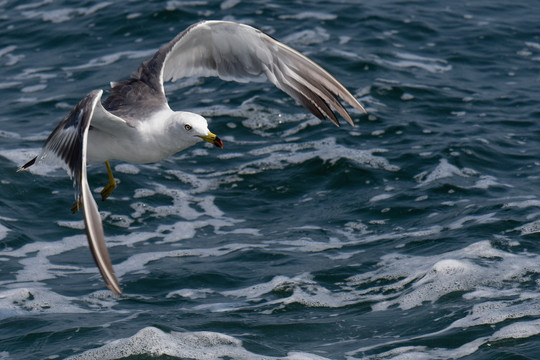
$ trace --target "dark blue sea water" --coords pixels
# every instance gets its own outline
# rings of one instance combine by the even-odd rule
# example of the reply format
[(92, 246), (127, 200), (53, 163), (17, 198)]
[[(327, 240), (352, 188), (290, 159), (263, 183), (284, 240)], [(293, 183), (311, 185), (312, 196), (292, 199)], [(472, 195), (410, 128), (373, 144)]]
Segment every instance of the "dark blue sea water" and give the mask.
[[(540, 4), (534, 1), (283, 1), (24, 1), (0, 0), (0, 359), (419, 359), (540, 359), (540, 107)], [(356, 125), (338, 128), (315, 118), (270, 84), (239, 84), (212, 79), (184, 79), (167, 87), (171, 108), (202, 113), (226, 145), (222, 150), (201, 144), (154, 165), (112, 163), (119, 186), (109, 200), (99, 203), (112, 260), (126, 296), (118, 298), (106, 289), (88, 249), (81, 215), (69, 212), (74, 199), (72, 182), (63, 170), (44, 165), (24, 174), (15, 169), (36, 154), (49, 133), (80, 99), (93, 89), (107, 89), (109, 82), (125, 79), (139, 64), (186, 27), (202, 19), (228, 19), (253, 25), (308, 55), (336, 76), (365, 105), (369, 115), (352, 112)], [(103, 164), (90, 165), (89, 180), (96, 194), (107, 179)]]

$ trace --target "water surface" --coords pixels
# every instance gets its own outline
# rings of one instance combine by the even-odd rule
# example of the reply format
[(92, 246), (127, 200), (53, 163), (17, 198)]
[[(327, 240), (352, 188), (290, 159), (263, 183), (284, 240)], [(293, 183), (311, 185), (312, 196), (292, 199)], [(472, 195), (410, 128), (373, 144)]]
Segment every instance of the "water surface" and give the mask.
[[(535, 359), (540, 357), (540, 245), (539, 119), (540, 7), (529, 1), (422, 2), (418, 1), (185, 1), (73, 2), (48, 0), (35, 2), (3, 1), (0, 10), (0, 172), (0, 359), (93, 359), (142, 358), (215, 359)], [(36, 154), (49, 132), (86, 93), (127, 77), (140, 63), (187, 26), (202, 19), (227, 19), (252, 24), (311, 57), (337, 77), (365, 105), (369, 115), (352, 112), (356, 127), (319, 121), (270, 84), (237, 84), (216, 79), (184, 79), (167, 87), (171, 108), (201, 112), (226, 145), (222, 151), (202, 144), (154, 165), (112, 163), (119, 185), (110, 199), (100, 204), (111, 257), (126, 295), (118, 299), (106, 289), (88, 250), (81, 215), (69, 212), (73, 199), (72, 182), (63, 170), (42, 166), (29, 173), (16, 173), (17, 167)], [(98, 163), (90, 167), (89, 180), (96, 194), (106, 181), (105, 167)]]

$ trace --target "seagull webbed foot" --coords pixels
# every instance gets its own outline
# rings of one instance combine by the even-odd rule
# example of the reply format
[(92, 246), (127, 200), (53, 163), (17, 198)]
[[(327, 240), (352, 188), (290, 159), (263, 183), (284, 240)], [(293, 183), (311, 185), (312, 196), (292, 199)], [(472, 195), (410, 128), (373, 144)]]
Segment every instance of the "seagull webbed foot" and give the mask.
[(81, 197), (79, 199), (74, 202), (71, 208), (71, 212), (74, 214), (83, 206)]

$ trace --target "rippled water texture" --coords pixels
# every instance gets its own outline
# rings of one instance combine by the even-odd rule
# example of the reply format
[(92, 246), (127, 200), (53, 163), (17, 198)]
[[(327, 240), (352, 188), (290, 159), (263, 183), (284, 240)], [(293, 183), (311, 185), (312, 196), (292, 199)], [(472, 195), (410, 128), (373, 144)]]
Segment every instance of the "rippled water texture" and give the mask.
[[(0, 1), (0, 77), (0, 359), (144, 359), (152, 357), (196, 359), (540, 359), (540, 237), (539, 124), (540, 6), (534, 1), (271, 1), (43, 1), (34, 2)], [(118, 298), (107, 291), (88, 250), (81, 214), (72, 215), (73, 184), (63, 170), (44, 165), (22, 174), (15, 169), (36, 153), (53, 127), (86, 93), (127, 77), (140, 63), (187, 26), (202, 19), (229, 19), (254, 25), (309, 56), (333, 73), (367, 108), (369, 115), (352, 112), (356, 127), (320, 122), (270, 84), (237, 84), (216, 79), (185, 79), (167, 86), (171, 108), (201, 112), (226, 145), (222, 150), (201, 144), (155, 165), (112, 163), (119, 186), (110, 199), (99, 203), (111, 256), (126, 296)], [(89, 167), (89, 180), (96, 193), (106, 181), (105, 167), (98, 163)]]

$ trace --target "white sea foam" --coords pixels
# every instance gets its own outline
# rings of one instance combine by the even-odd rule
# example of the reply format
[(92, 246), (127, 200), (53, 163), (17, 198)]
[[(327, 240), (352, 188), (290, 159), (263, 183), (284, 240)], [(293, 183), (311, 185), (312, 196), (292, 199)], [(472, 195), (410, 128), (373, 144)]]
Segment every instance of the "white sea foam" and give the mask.
[(166, 298), (170, 298), (179, 297), (187, 298), (192, 300), (197, 299), (206, 298), (208, 294), (210, 294), (214, 293), (214, 290), (210, 289), (182, 289), (180, 290), (174, 291), (167, 294)]
[(22, 84), (21, 82), (0, 82), (0, 90), (2, 89), (6, 89), (16, 87)]
[[(426, 257), (416, 257), (397, 254), (385, 255), (382, 259), (379, 270), (360, 275), (354, 276), (349, 279), (351, 285), (358, 284), (368, 281), (375, 282), (379, 279), (397, 279), (390, 284), (374, 288), (370, 288), (370, 292), (381, 294), (400, 290), (400, 296), (380, 296), (379, 300), (372, 308), (377, 311), (387, 310), (391, 305), (396, 305), (405, 310), (419, 306), (426, 301), (433, 302), (445, 295), (457, 291), (470, 292), (481, 286), (501, 286), (506, 279), (513, 276), (519, 276), (524, 267), (540, 268), (531, 257), (513, 255), (494, 248), (486, 240), (458, 250), (441, 255)], [(483, 265), (476, 264), (480, 260), (487, 264)]]
[(7, 235), (10, 230), (6, 227), (4, 225), (0, 224), (0, 240), (3, 240)]
[[(496, 346), (495, 342), (499, 341), (503, 342), (513, 339), (519, 339), (537, 336), (540, 332), (540, 320), (532, 320), (530, 321), (519, 321), (503, 327), (495, 332), (490, 336), (486, 336), (478, 338), (453, 349), (437, 348), (432, 348), (425, 346), (399, 346), (387, 351), (371, 356), (362, 356), (361, 358), (366, 360), (373, 359), (401, 359), (457, 359), (468, 356), (475, 353), (482, 346)], [(362, 355), (365, 351), (372, 350), (379, 346), (371, 346), (358, 349), (348, 353), (350, 359), (357, 359), (357, 355)], [(383, 344), (387, 346), (394, 344), (398, 344), (403, 341), (398, 340)], [(415, 338), (417, 339), (422, 338), (435, 335), (436, 334), (430, 334), (423, 336)]]
[(440, 73), (452, 70), (452, 65), (448, 64), (446, 60), (441, 59), (425, 57), (407, 53), (397, 52), (395, 55), (397, 59), (393, 60), (383, 59), (375, 55), (371, 55), (370, 57), (372, 61), (379, 65), (389, 67), (400, 69), (404, 69), (417, 68), (432, 73)]
[(384, 149), (379, 149), (363, 150), (350, 148), (337, 144), (335, 138), (328, 138), (313, 142), (283, 144), (277, 144), (259, 148), (249, 152), (250, 155), (261, 156), (266, 156), (262, 159), (243, 164), (240, 169), (239, 174), (244, 174), (257, 173), (265, 169), (282, 169), (291, 164), (299, 164), (314, 158), (319, 158), (324, 161), (328, 161), (333, 164), (340, 160), (346, 159), (355, 163), (373, 168), (378, 168), (393, 172), (398, 171), (399, 167), (395, 165), (391, 165), (384, 157), (373, 155), (386, 152)]
[[(17, 283), (26, 282), (36, 283), (64, 276), (68, 274), (79, 273), (97, 274), (97, 270), (93, 265), (88, 254), (88, 267), (59, 265), (52, 262), (51, 258), (60, 254), (82, 248), (87, 251), (87, 240), (85, 234), (81, 234), (56, 241), (34, 241), (14, 250), (5, 248), (2, 252), (2, 257), (6, 259), (17, 259), (22, 268), (13, 273)], [(114, 253), (114, 248), (121, 246), (132, 246), (138, 243), (143, 243), (153, 238), (162, 239), (155, 244), (175, 243), (185, 239), (193, 237), (198, 229), (210, 226), (214, 228), (215, 232), (223, 234), (228, 233), (227, 227), (233, 227), (239, 221), (226, 218), (219, 219), (212, 218), (204, 220), (181, 221), (168, 225), (160, 225), (155, 232), (146, 232), (130, 231), (127, 235), (109, 236), (107, 241), (110, 252)], [(145, 272), (145, 266), (150, 262), (165, 258), (191, 256), (205, 257), (212, 256), (223, 256), (235, 251), (258, 247), (265, 247), (264, 243), (251, 245), (231, 243), (221, 247), (184, 250), (174, 250), (158, 251), (135, 254), (119, 264), (115, 264), (116, 273), (120, 279), (125, 273)], [(119, 218), (115, 215), (105, 215), (105, 221), (117, 226), (131, 226), (133, 220), (124, 216)], [(81, 227), (82, 221), (72, 222), (58, 220), (58, 224), (67, 227), (77, 228)], [(256, 229), (244, 229), (236, 227), (231, 232), (253, 235), (257, 235)], [(149, 207), (148, 211), (160, 214), (160, 211)], [(4, 284), (10, 284), (12, 280), (0, 282)]]
[(316, 241), (308, 237), (304, 237), (296, 240), (282, 240), (278, 242), (272, 241), (265, 242), (271, 244), (273, 243), (277, 245), (278, 249), (282, 249), (291, 251), (312, 252), (322, 252), (331, 249), (339, 249), (346, 245), (347, 243), (341, 241), (335, 237), (330, 237), (328, 241)]
[(524, 224), (515, 229), (521, 231), (521, 235), (529, 235), (533, 234), (540, 233), (540, 220), (537, 220)]
[(83, 230), (85, 229), (85, 225), (83, 220), (68, 221), (64, 221), (60, 220), (56, 222), (58, 225), (59, 226), (68, 228), (72, 229)]
[(299, 133), (303, 130), (311, 126), (315, 126), (320, 125), (322, 121), (320, 119), (316, 118), (309, 118), (296, 126), (283, 132), (282, 137), (287, 138), (291, 136), (295, 135)]
[(309, 11), (305, 11), (292, 15), (282, 15), (278, 17), (281, 19), (289, 19), (302, 20), (306, 19), (325, 20), (333, 20), (337, 18), (337, 15), (329, 13), (319, 12)]
[(540, 334), (540, 320), (533, 320), (529, 321), (523, 321), (511, 324), (506, 326), (502, 328), (496, 332), (490, 337), (490, 341), (496, 341), (510, 339), (515, 339), (532, 337)]
[(234, 7), (240, 3), (242, 1), (238, 0), (225, 0), (220, 4), (220, 8), (223, 10), (228, 10)]
[(54, 265), (50, 262), (49, 257), (56, 255), (82, 247), (86, 247), (87, 243), (86, 238), (82, 235), (75, 236), (66, 238), (60, 241), (52, 242), (44, 242), (38, 241), (27, 244), (15, 250), (3, 251), (2, 254), (5, 257), (18, 259), (23, 268), (17, 271), (15, 275), (17, 282), (26, 282), (41, 281), (58, 277), (56, 271), (60, 273), (64, 271), (72, 272), (81, 270), (80, 268)]
[(140, 170), (138, 166), (131, 164), (123, 163), (115, 166), (115, 171), (121, 173), (130, 174), (132, 175), (139, 174)]
[(303, 46), (315, 44), (319, 44), (329, 40), (330, 36), (326, 29), (321, 27), (317, 27), (312, 30), (303, 30), (289, 35), (283, 38), (281, 41), (292, 46)]
[(173, 11), (177, 9), (180, 9), (184, 7), (190, 7), (205, 6), (209, 3), (206, 1), (189, 1), (169, 0), (171, 1), (167, 1), (165, 8), (165, 9), (169, 11)]
[(496, 222), (502, 220), (496, 217), (495, 218), (495, 213), (489, 213), (485, 214), (476, 216), (470, 215), (462, 217), (447, 225), (447, 229), (454, 230), (463, 228), (464, 224), (468, 223), (481, 224), (487, 224)]
[(9, 53), (13, 52), (17, 47), (14, 45), (9, 45), (0, 49), (0, 57), (2, 57)]
[[(40, 287), (33, 286), (31, 287), (21, 287), (4, 289), (0, 291), (0, 319), (20, 315), (24, 315), (42, 313), (86, 313), (91, 311), (74, 304), (74, 298), (63, 296)], [(19, 286), (24, 284), (16, 284)]]
[(455, 166), (450, 164), (447, 160), (443, 158), (440, 161), (439, 165), (431, 172), (423, 172), (415, 176), (415, 179), (420, 182), (420, 185), (425, 185), (438, 180), (445, 178), (451, 177), (455, 175), (465, 177), (469, 176), (466, 172), (461, 170)]
[(511, 187), (511, 186), (499, 183), (493, 176), (480, 175), (477, 171), (469, 168), (463, 168), (461, 169), (456, 166), (449, 163), (447, 159), (442, 158), (437, 166), (431, 171), (425, 171), (419, 174), (414, 177), (419, 184), (417, 188), (428, 186), (434, 183), (438, 183), (441, 181), (466, 189), (486, 189), (493, 186)]
[[(406, 337), (396, 340), (383, 341), (376, 345), (359, 348), (347, 354), (354, 360), (360, 355), (364, 359), (405, 359), (460, 358), (476, 352), (480, 346), (497, 341), (537, 336), (540, 332), (539, 321), (527, 319), (540, 316), (540, 294), (522, 290), (519, 279), (527, 278), (528, 274), (536, 274), (540, 272), (538, 257), (527, 254), (514, 254), (493, 248), (489, 242), (483, 241), (469, 246), (463, 249), (436, 256), (419, 257), (390, 254), (383, 257), (379, 270), (351, 277), (348, 283), (352, 286), (369, 283), (375, 284), (379, 281), (386, 282), (383, 286), (376, 285), (357, 292), (359, 296), (365, 296), (367, 301), (375, 301), (373, 311), (385, 311), (395, 305), (404, 310), (409, 310), (427, 301), (434, 302), (453, 292), (463, 292), (462, 298), (486, 300), (473, 305), (472, 310), (439, 331), (412, 337)], [(399, 346), (411, 340), (439, 336), (455, 330), (489, 325), (496, 328), (510, 320), (515, 322), (495, 330), (491, 336), (481, 337), (453, 349), (437, 348), (430, 348), (426, 346)], [(393, 349), (371, 356), (365, 356), (365, 352), (374, 350), (381, 347)]]
[[(50, 176), (66, 176), (66, 172), (61, 166), (61, 164), (56, 162), (52, 157), (49, 157), (38, 162), (36, 165), (32, 166), (25, 170), (35, 175)], [(24, 148), (24, 149), (1, 150), (0, 155), (14, 163), (14, 168), (18, 168), (40, 153), (41, 149), (39, 148), (32, 148), (28, 149)]]
[[(139, 217), (145, 213), (151, 213), (153, 216), (164, 217), (172, 215), (177, 215), (189, 220), (193, 220), (201, 217), (205, 215), (215, 218), (219, 218), (223, 216), (223, 212), (213, 203), (214, 197), (210, 195), (202, 196), (193, 195), (189, 192), (178, 189), (171, 189), (159, 184), (150, 184), (154, 186), (154, 189), (136, 189), (136, 198), (141, 198), (151, 196), (158, 194), (167, 196), (171, 198), (173, 204), (167, 205), (152, 206), (137, 203), (132, 205), (136, 210), (136, 213), (132, 214), (132, 217)], [(200, 181), (201, 186), (207, 186), (205, 182)], [(197, 209), (191, 205), (195, 204)]]
[[(265, 310), (266, 313), (270, 313), (281, 308), (286, 305), (291, 304), (300, 304), (309, 307), (321, 307), (336, 308), (346, 306), (355, 303), (355, 297), (351, 293), (343, 292), (333, 292), (313, 281), (309, 274), (305, 273), (292, 278), (285, 276), (278, 276), (266, 283), (259, 284), (245, 288), (236, 290), (224, 291), (222, 294), (229, 297), (244, 298), (247, 303), (247, 308), (267, 308), (269, 305), (273, 310)], [(277, 300), (271, 295), (278, 292), (281, 295)], [(239, 307), (236, 303), (234, 311)], [(262, 300), (266, 297), (270, 298), (265, 301)], [(283, 296), (284, 292), (289, 295)]]
[(38, 4), (39, 6), (23, 9), (19, 8), (19, 10), (22, 10), (22, 15), (29, 19), (41, 18), (43, 21), (56, 23), (60, 23), (72, 20), (74, 17), (81, 16), (87, 16), (91, 15), (100, 10), (107, 7), (113, 3), (109, 2), (101, 2), (89, 7), (67, 8), (62, 8), (51, 10), (36, 10), (34, 9), (48, 3), (43, 2)]
[(30, 93), (39, 91), (43, 90), (47, 88), (47, 85), (45, 84), (38, 84), (34, 85), (28, 86), (22, 88), (21, 91), (21, 92), (26, 93)]
[(527, 200), (518, 201), (514, 201), (503, 204), (503, 208), (515, 208), (522, 209), (532, 207), (540, 207), (540, 200), (536, 199), (525, 199)]
[(393, 194), (385, 193), (377, 195), (376, 195), (371, 198), (370, 198), (369, 202), (377, 202), (382, 200), (386, 200), (394, 196)]
[[(26, 68), (19, 74), (15, 76), (15, 79), (20, 80), (38, 80), (44, 82), (48, 81), (47, 80), (56, 78), (58, 76), (56, 73), (50, 72), (54, 69), (50, 68)], [(44, 97), (39, 99), (42, 101), (45, 101)]]
[(102, 360), (117, 359), (121, 357), (127, 357), (144, 355), (154, 357), (168, 356), (178, 358), (186, 358), (200, 360), (210, 360), (226, 358), (245, 360), (281, 359), (286, 360), (324, 360), (325, 358), (312, 354), (296, 352), (291, 352), (285, 357), (276, 357), (261, 355), (248, 351), (243, 345), (241, 341), (231, 336), (215, 332), (202, 331), (194, 332), (165, 332), (154, 327), (145, 327), (131, 337), (112, 341), (105, 345), (68, 358), (70, 360), (92, 360), (97, 359)]

